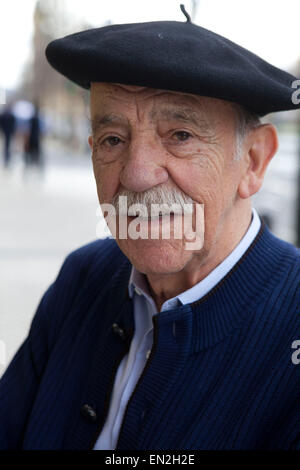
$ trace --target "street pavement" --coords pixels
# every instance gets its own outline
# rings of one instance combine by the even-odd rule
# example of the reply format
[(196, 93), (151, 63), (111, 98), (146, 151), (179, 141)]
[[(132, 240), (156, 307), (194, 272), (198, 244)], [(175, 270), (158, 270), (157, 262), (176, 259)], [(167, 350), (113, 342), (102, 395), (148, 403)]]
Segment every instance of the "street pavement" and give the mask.
[[(33, 316), (42, 295), (55, 278), (64, 259), (69, 252), (97, 238), (96, 228), (99, 221), (97, 196), (90, 155), (80, 155), (71, 152), (52, 142), (45, 145), (45, 163), (43, 171), (24, 171), (22, 156), (17, 148), (14, 155), (11, 168), (7, 170), (0, 168), (0, 359), (0, 376), (26, 336)], [(278, 154), (272, 161), (266, 175), (263, 189), (253, 197), (253, 204), (260, 214), (268, 214), (272, 219), (272, 232), (291, 243), (295, 243), (295, 214), (297, 159), (297, 139), (291, 135), (282, 135), (280, 139), (280, 148)]]
[(90, 155), (74, 155), (53, 144), (46, 146), (45, 157), (45, 167), (42, 173), (35, 168), (25, 173), (20, 153), (15, 155), (9, 172), (0, 169), (0, 335), (0, 375), (27, 333), (34, 313), (42, 295), (48, 286), (53, 282), (64, 259), (69, 252), (84, 244), (96, 239), (96, 227), (100, 216), (96, 214), (98, 203)]

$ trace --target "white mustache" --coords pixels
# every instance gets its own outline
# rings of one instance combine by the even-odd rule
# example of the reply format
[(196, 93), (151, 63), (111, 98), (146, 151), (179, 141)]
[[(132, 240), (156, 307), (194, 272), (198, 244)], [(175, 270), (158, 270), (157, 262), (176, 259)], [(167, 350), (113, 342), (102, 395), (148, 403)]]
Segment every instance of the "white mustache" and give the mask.
[[(127, 190), (122, 190), (112, 198), (111, 203), (115, 208), (117, 213), (120, 215), (138, 216), (153, 216), (172, 214), (191, 214), (193, 211), (193, 199), (181, 191), (174, 188), (154, 187), (143, 192), (134, 192)], [(125, 196), (127, 199), (127, 204), (122, 202), (121, 196)]]

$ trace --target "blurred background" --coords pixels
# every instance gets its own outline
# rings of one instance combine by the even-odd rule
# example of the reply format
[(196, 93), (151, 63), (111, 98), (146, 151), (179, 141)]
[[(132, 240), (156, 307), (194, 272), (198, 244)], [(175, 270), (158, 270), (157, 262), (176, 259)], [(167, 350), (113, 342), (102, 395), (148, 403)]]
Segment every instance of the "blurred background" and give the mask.
[[(84, 29), (117, 23), (163, 20), (185, 21), (177, 0), (155, 0), (149, 1), (127, 0), (84, 0), (0, 0), (0, 261), (0, 376), (25, 337), (41, 296), (55, 277), (66, 255), (74, 249), (97, 238), (96, 229), (99, 219), (98, 204), (87, 139), (89, 134), (89, 94), (52, 70), (44, 56), (45, 47), (52, 39)], [(299, 30), (300, 0), (243, 0), (184, 0), (184, 4), (193, 22), (235, 41), (273, 64), (290, 72), (300, 78), (300, 51)], [(300, 247), (300, 115), (298, 111), (290, 111), (268, 116), (263, 120), (273, 122), (278, 129), (280, 145), (278, 153), (270, 164), (263, 188), (253, 199), (253, 204), (275, 234)]]

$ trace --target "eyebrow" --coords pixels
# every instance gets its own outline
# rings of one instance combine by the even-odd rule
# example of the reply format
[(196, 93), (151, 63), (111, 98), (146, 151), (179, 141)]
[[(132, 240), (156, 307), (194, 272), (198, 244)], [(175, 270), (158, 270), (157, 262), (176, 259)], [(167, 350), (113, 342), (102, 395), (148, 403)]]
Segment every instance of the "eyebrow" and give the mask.
[[(196, 126), (202, 130), (208, 131), (210, 128), (206, 120), (195, 110), (191, 108), (181, 107), (180, 106), (175, 108), (165, 108), (158, 110), (153, 110), (150, 114), (150, 118), (152, 122), (156, 119), (173, 120), (180, 121), (186, 123), (190, 123)], [(92, 130), (94, 134), (101, 128), (108, 126), (112, 124), (128, 125), (129, 123), (128, 119), (122, 116), (110, 113), (111, 114), (98, 115), (100, 114), (95, 115), (91, 120), (91, 124)]]
[(191, 108), (181, 107), (176, 108), (168, 108), (162, 109), (158, 111), (152, 111), (150, 116), (153, 120), (157, 117), (162, 118), (168, 120), (175, 120), (180, 121), (186, 123), (191, 123), (200, 128), (205, 130), (209, 130), (209, 126), (206, 120), (195, 110)]
[(128, 119), (124, 117), (114, 114), (110, 113), (112, 114), (106, 114), (102, 115), (96, 114), (95, 117), (90, 120), (93, 133), (95, 134), (99, 129), (110, 125), (113, 124), (119, 124), (117, 123), (124, 125), (128, 124)]

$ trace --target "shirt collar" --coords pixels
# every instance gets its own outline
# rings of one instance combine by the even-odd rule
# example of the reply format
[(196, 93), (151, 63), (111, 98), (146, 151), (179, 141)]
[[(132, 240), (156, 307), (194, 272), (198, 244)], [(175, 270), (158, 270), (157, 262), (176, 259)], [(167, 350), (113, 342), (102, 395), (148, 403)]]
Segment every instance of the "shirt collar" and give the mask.
[[(191, 288), (164, 302), (160, 311), (171, 309), (179, 305), (184, 305), (198, 300), (206, 294), (227, 274), (243, 255), (251, 244), (259, 231), (261, 224), (259, 216), (255, 208), (252, 208), (252, 218), (248, 229), (243, 237), (238, 244), (228, 256), (201, 281)], [(149, 301), (152, 303), (153, 299), (150, 292), (148, 282), (145, 275), (132, 266), (128, 289), (129, 295), (132, 299), (135, 293), (142, 295)]]

